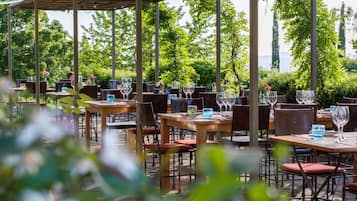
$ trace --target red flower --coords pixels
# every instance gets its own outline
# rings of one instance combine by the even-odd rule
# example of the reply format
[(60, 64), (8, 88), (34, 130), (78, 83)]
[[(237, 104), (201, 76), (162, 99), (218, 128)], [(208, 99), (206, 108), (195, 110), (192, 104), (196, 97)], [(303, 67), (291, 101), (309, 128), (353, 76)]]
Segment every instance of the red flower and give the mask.
[(90, 80), (94, 81), (96, 78), (96, 76), (95, 75), (91, 75), (90, 78)]
[(48, 77), (50, 73), (47, 71), (43, 71), (42, 73), (43, 77)]
[(271, 86), (268, 84), (264, 84), (264, 90), (266, 91), (270, 91), (271, 90)]

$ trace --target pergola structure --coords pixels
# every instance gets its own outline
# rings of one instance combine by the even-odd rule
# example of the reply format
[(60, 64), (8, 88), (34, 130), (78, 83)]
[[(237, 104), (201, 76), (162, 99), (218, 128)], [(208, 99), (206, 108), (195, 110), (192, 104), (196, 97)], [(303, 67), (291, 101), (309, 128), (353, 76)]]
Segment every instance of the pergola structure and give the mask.
[[(112, 21), (114, 26), (114, 10), (132, 6), (136, 6), (136, 53), (137, 95), (137, 100), (142, 101), (142, 29), (141, 12), (143, 3), (156, 2), (156, 24), (158, 25), (159, 15), (158, 0), (25, 0), (21, 2), (13, 4), (8, 8), (9, 14), (8, 22), (9, 32), (9, 77), (12, 70), (11, 59), (11, 28), (10, 24), (11, 8), (26, 9), (35, 9), (35, 38), (36, 72), (37, 79), (36, 86), (36, 92), (40, 92), (39, 75), (38, 22), (38, 9), (45, 10), (73, 10), (74, 30), (74, 63), (75, 83), (75, 90), (78, 91), (77, 82), (78, 84), (78, 33), (77, 10), (113, 10), (113, 17)], [(250, 0), (250, 51), (250, 114), (250, 144), (254, 147), (258, 147), (258, 75), (258, 0)], [(311, 0), (311, 89), (316, 90), (317, 70), (317, 47), (316, 14), (316, 0)], [(220, 27), (221, 5), (221, 0), (216, 0), (217, 16), (217, 28), (216, 33), (217, 37), (216, 50), (216, 75), (217, 91), (221, 91), (220, 79)], [(141, 141), (141, 126), (138, 124), (138, 141)], [(156, 36), (156, 56), (159, 51), (158, 44), (158, 34)], [(112, 62), (113, 68), (112, 77), (115, 78), (115, 61)], [(158, 73), (158, 57), (156, 57), (156, 72)], [(113, 59), (115, 54), (115, 46), (113, 45), (112, 53)], [(252, 174), (252, 179), (257, 179), (256, 174)], [(137, 151), (141, 151), (141, 147), (137, 146)], [(37, 93), (36, 100), (39, 101), (39, 96)], [(154, 80), (159, 78), (157, 73)], [(113, 25), (113, 36), (115, 31)], [(158, 26), (155, 30), (158, 32)], [(115, 44), (114, 38), (112, 43)]]

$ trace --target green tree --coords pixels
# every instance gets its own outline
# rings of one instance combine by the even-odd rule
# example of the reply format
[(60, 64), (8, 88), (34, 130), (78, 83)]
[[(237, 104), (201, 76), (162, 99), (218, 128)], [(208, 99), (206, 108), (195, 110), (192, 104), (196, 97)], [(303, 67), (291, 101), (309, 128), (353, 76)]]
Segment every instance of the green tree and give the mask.
[(247, 24), (247, 20), (244, 12), (237, 12), (234, 7), (233, 3), (229, 0), (223, 0), (222, 5), (223, 10), (222, 19), (222, 28), (221, 26), (222, 34), (222, 70), (224, 74), (223, 78), (230, 90), (234, 90), (235, 92), (239, 93), (242, 86), (244, 80), (248, 79), (248, 71), (247, 67), (248, 61), (248, 46), (249, 36)]
[(273, 26), (272, 30), (273, 34), (272, 45), (272, 68), (278, 69), (276, 70), (279, 71), (280, 67), (280, 63), (279, 46), (279, 33), (278, 18), (278, 14), (276, 9), (274, 9), (273, 20)]
[[(112, 51), (112, 11), (97, 11), (92, 15), (93, 23), (91, 23), (89, 27), (83, 27), (85, 34), (81, 42), (80, 57), (80, 68), (83, 73), (83, 76), (88, 76), (91, 74), (95, 74), (104, 85), (107, 86), (107, 82), (111, 77), (112, 57), (111, 59)], [(135, 71), (135, 24), (134, 11), (130, 8), (117, 10), (115, 13), (115, 27), (116, 45), (115, 43), (116, 51), (115, 59), (116, 65), (116, 72), (122, 72)], [(128, 73), (122, 74), (116, 74), (118, 78), (133, 75)]]
[[(50, 72), (49, 81), (51, 82), (62, 78), (69, 70), (72, 65), (73, 51), (72, 39), (67, 32), (64, 31), (62, 25), (56, 20), (50, 22), (45, 12), (41, 11), (39, 13), (39, 21), (40, 25), (39, 30), (40, 54), (40, 70), (46, 70)], [(13, 64), (13, 79), (26, 79), (29, 75), (34, 75), (35, 71), (34, 46), (34, 15), (32, 10), (16, 10), (16, 12), (12, 12), (12, 19), (11, 23), (12, 27), (12, 48), (13, 56), (12, 60)], [(7, 23), (7, 10), (5, 6), (0, 6), (0, 47), (3, 51), (0, 52), (1, 61), (0, 66), (0, 72), (5, 76), (8, 72), (8, 53), (7, 49), (8, 44)]]
[(343, 55), (345, 56), (346, 49), (345, 42), (346, 44), (345, 33), (345, 4), (343, 1), (341, 7), (340, 12), (340, 16), (339, 33), (339, 42), (338, 47), (342, 52), (343, 50)]
[[(292, 65), (298, 68), (296, 72), (296, 84), (298, 88), (310, 88), (310, 57), (311, 53), (309, 48), (311, 35), (310, 29), (311, 25), (310, 14), (310, 0), (280, 0), (275, 3), (275, 6), (279, 13), (280, 19), (284, 21), (284, 27), (287, 32), (285, 37), (287, 41), (292, 43), (291, 51), (294, 58)], [(341, 63), (341, 58), (338, 56), (342, 53), (334, 46), (338, 43), (337, 35), (334, 29), (334, 20), (332, 15), (328, 11), (322, 0), (317, 0), (317, 10), (317, 25), (318, 73), (317, 81), (318, 91), (322, 93), (328, 92), (332, 87), (334, 85), (340, 84), (344, 77), (344, 72)]]

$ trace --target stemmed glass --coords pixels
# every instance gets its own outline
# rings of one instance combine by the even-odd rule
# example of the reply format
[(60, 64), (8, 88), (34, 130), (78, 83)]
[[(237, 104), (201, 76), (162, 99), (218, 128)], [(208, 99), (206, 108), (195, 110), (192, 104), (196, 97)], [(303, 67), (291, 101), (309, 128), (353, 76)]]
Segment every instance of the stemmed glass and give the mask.
[(126, 82), (126, 86), (124, 88), (124, 92), (126, 95), (126, 100), (129, 100), (129, 95), (132, 91), (132, 89), (131, 84), (127, 83)]
[(185, 94), (185, 98), (188, 98), (188, 92), (189, 90), (187, 85), (186, 85), (184, 86), (183, 87), (183, 93)]
[(219, 107), (220, 111), (221, 113), (222, 111), (222, 106), (224, 105), (223, 101), (224, 97), (224, 93), (222, 92), (217, 92), (216, 95), (216, 102)]
[(303, 99), (303, 90), (296, 90), (296, 102), (299, 104), (303, 104), (304, 100)]
[(312, 104), (314, 101), (314, 91), (312, 90), (306, 90), (304, 91), (303, 91), (305, 95), (305, 103), (308, 104)]
[(344, 141), (343, 131), (343, 127), (348, 123), (349, 119), (349, 107), (347, 106), (336, 106), (332, 114), (333, 116), (333, 123), (337, 126), (338, 130), (338, 135), (337, 142), (341, 142)]
[(194, 93), (195, 88), (195, 84), (193, 83), (189, 83), (188, 86), (188, 91), (190, 98), (192, 98), (192, 94)]
[(227, 107), (227, 111), (231, 111), (232, 110), (232, 106), (235, 104), (236, 100), (235, 93), (233, 92), (226, 92), (225, 94), (225, 98)]
[(266, 103), (270, 104), (271, 108), (271, 111), (270, 112), (272, 117), (274, 110), (274, 106), (277, 102), (277, 91), (267, 91), (265, 95), (265, 97)]

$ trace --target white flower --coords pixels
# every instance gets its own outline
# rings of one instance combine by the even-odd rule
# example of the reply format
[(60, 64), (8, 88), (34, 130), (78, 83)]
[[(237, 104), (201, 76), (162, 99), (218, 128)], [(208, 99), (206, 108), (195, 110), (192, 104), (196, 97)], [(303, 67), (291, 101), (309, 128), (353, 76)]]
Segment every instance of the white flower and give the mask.
[(22, 166), (25, 172), (32, 174), (33, 174), (37, 173), (40, 167), (43, 163), (44, 161), (42, 155), (41, 156), (40, 152), (31, 150), (24, 153), (22, 157)]
[(97, 169), (95, 165), (92, 160), (88, 159), (81, 159), (76, 165), (72, 172), (72, 174), (77, 175), (84, 175), (90, 172), (96, 171)]
[(49, 193), (42, 192), (29, 189), (26, 189), (21, 192), (21, 196), (20, 201), (52, 201), (51, 196), (50, 198)]
[(126, 179), (133, 180), (138, 174), (139, 170), (138, 165), (135, 159), (137, 158), (128, 152), (128, 151), (121, 148), (119, 146), (118, 138), (113, 135), (106, 133), (104, 136), (103, 147), (101, 153), (101, 159), (103, 163), (114, 168), (122, 174)]
[(17, 145), (21, 147), (22, 148), (26, 148), (33, 144), (36, 140), (43, 138), (44, 138), (51, 141), (57, 141), (61, 139), (64, 135), (64, 133), (61, 128), (52, 121), (48, 113), (46, 112), (41, 112), (36, 115), (34, 115), (35, 117), (31, 123), (25, 126), (25, 127), (21, 132), (18, 138), (17, 139)]

